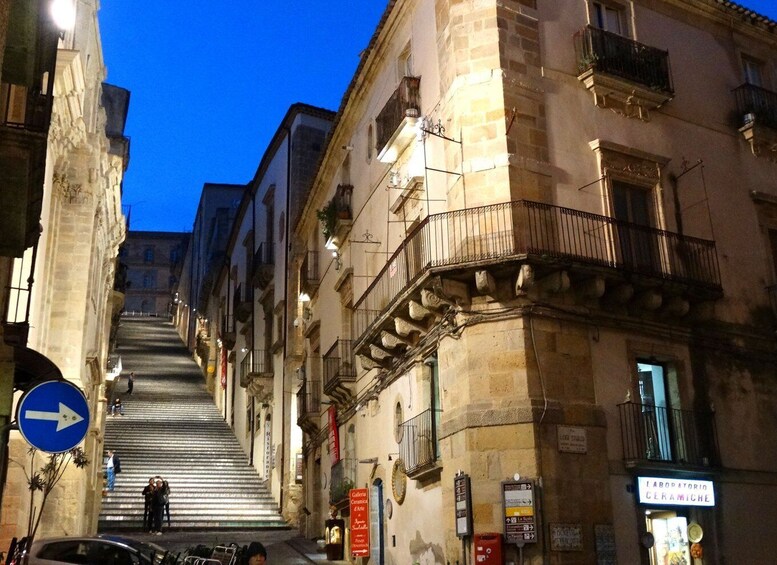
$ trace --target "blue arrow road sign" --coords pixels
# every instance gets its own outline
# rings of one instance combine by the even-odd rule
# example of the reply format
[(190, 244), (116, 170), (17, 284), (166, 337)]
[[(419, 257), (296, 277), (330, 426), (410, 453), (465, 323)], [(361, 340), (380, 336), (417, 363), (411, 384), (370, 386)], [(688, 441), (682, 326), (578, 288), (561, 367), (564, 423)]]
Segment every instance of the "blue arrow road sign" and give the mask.
[(90, 421), (88, 405), (82, 391), (72, 383), (58, 380), (45, 382), (37, 385), (24, 394), (19, 403), (17, 411), (17, 421), (20, 433), (30, 445), (44, 452), (55, 453), (66, 452), (79, 444), (86, 435)]

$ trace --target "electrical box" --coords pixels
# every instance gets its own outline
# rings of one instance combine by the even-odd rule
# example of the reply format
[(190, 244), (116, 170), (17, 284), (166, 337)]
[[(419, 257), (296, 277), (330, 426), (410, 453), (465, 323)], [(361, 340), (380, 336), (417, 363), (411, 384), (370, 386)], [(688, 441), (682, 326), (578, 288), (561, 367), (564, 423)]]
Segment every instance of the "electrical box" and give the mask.
[(504, 565), (504, 561), (502, 549), (502, 535), (499, 533), (482, 533), (474, 535), (475, 558), (473, 562), (477, 565)]

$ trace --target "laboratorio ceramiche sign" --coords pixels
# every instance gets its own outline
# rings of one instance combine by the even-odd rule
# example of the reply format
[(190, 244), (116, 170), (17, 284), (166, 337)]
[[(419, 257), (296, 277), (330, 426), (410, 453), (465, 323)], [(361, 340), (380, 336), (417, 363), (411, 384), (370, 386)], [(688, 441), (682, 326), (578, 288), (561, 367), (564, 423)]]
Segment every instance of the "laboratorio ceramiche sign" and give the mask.
[(650, 504), (689, 506), (704, 506), (711, 507), (715, 506), (715, 498), (713, 481), (659, 477), (637, 477), (638, 483), (639, 503)]

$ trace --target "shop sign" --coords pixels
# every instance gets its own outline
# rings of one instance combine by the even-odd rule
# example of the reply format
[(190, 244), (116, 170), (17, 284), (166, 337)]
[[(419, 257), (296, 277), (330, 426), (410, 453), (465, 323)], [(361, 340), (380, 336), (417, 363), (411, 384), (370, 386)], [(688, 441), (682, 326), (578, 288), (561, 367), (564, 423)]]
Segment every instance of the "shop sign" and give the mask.
[(370, 557), (370, 524), (369, 503), (368, 498), (369, 494), (367, 488), (361, 488), (359, 489), (351, 489), (349, 493), (350, 511), (350, 525), (351, 553), (353, 557)]
[(659, 505), (701, 506), (714, 507), (715, 503), (714, 485), (713, 481), (659, 477), (637, 477), (638, 482), (639, 502), (644, 504)]
[(537, 529), (534, 494), (534, 481), (502, 481), (503, 501), (504, 535), (506, 542), (520, 544), (537, 543)]

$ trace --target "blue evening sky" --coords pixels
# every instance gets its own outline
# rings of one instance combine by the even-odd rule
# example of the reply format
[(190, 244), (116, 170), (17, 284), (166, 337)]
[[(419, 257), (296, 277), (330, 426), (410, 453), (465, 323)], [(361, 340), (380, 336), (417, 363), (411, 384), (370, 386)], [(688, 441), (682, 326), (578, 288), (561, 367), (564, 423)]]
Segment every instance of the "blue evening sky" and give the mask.
[[(186, 0), (103, 0), (99, 14), (104, 56), (108, 70), (107, 82), (131, 90), (129, 116), (125, 133), (132, 138), (130, 165), (124, 180), (123, 204), (131, 207), (131, 230), (190, 231), (204, 182), (243, 183), (250, 181), (271, 138), (291, 104), (299, 102), (336, 110), (388, 0)], [(777, 0), (742, 0), (738, 2), (777, 21)]]

